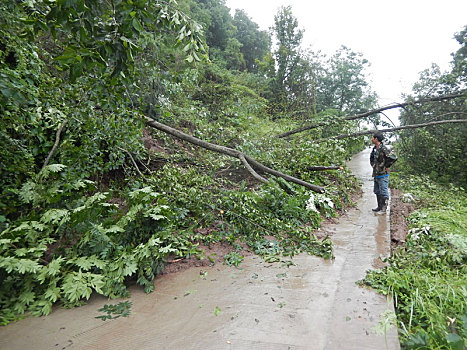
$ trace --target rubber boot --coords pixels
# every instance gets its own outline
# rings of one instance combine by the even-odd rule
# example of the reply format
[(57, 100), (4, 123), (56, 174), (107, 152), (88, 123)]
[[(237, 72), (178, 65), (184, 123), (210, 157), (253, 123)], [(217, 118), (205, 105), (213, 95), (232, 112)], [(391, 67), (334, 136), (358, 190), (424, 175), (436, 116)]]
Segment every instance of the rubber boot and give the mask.
[(379, 212), (381, 209), (381, 200), (382, 196), (380, 195), (376, 195), (377, 200), (377, 204), (378, 204), (377, 208), (372, 209), (372, 211), (377, 212)]
[(381, 202), (380, 206), (381, 208), (379, 212), (377, 213), (380, 214), (385, 214), (386, 212), (389, 199), (381, 196)]

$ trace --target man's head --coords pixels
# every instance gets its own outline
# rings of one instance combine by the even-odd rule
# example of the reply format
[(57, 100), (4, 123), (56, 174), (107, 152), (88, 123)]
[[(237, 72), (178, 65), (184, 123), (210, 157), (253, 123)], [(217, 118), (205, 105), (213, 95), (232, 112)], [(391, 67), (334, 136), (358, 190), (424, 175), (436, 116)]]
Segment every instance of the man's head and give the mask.
[[(383, 133), (379, 131), (378, 131), (373, 134), (373, 136), (372, 141), (375, 141), (382, 142), (384, 138)], [(376, 142), (372, 142), (374, 143)]]

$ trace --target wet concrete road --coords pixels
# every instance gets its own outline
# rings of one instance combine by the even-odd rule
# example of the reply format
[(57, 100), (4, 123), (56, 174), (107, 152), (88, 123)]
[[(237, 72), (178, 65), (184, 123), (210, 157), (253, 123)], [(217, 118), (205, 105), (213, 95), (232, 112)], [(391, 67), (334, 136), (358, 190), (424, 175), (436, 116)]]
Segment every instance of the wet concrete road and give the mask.
[(363, 278), (366, 270), (381, 267), (379, 256), (388, 256), (390, 247), (388, 217), (374, 215), (371, 210), (375, 203), (368, 159), (369, 149), (352, 158), (349, 167), (362, 180), (364, 193), (356, 208), (351, 210), (335, 224), (325, 228), (332, 233), (336, 259), (331, 261), (303, 254), (294, 258), (295, 266), (287, 267), (280, 264), (269, 264), (254, 256), (246, 258), (240, 269), (221, 266), (191, 269), (177, 274), (162, 276), (155, 281), (156, 291), (147, 295), (138, 287), (131, 288), (131, 313), (129, 317), (103, 321), (95, 317), (103, 314), (97, 311), (104, 305), (118, 303), (98, 296), (82, 307), (70, 310), (58, 309), (46, 317), (25, 319), (0, 329), (0, 350), (31, 349), (196, 349), (312, 349), (323, 350), (345, 349), (399, 350), (399, 345), (396, 330), (392, 327), (385, 336), (374, 332), (382, 313), (393, 308), (391, 301), (369, 289), (357, 286), (355, 282)]

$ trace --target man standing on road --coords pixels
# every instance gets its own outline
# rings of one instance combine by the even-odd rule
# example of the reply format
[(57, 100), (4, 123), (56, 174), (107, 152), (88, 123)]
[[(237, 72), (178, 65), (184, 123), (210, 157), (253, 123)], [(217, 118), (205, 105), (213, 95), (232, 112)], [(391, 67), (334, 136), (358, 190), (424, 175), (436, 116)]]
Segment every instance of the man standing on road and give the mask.
[(379, 213), (384, 214), (388, 205), (389, 195), (388, 185), (389, 183), (389, 168), (398, 158), (390, 148), (382, 143), (384, 137), (381, 131), (376, 131), (371, 139), (374, 146), (370, 156), (370, 163), (373, 168), (373, 172), (372, 174), (374, 181), (374, 192), (377, 198), (377, 208), (371, 210)]

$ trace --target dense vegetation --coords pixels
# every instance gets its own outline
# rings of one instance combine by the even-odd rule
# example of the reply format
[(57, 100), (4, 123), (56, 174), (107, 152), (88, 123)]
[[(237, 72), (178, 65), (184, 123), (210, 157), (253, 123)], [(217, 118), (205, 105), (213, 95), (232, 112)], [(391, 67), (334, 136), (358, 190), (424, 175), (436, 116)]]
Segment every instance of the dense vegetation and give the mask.
[[(28, 311), (38, 315), (50, 313), (54, 303), (71, 306), (80, 304), (95, 292), (111, 297), (125, 296), (128, 281), (135, 280), (149, 292), (154, 288), (152, 281), (170, 257), (204, 256), (200, 246), (222, 241), (232, 245), (232, 252), (225, 257), (225, 263), (237, 265), (242, 259), (242, 243), (270, 262), (305, 251), (328, 258), (333, 257), (330, 239), (319, 240), (312, 234), (325, 217), (336, 216), (338, 210), (351, 203), (350, 196), (356, 184), (347, 171), (314, 172), (309, 167), (340, 165), (365, 144), (362, 138), (321, 141), (333, 135), (358, 131), (364, 124), (384, 125), (377, 115), (345, 122), (338, 118), (376, 108), (377, 97), (366, 82), (365, 69), (369, 62), (345, 46), (329, 57), (301, 48), (302, 33), (290, 7), (279, 9), (271, 34), (260, 30), (243, 10), (232, 16), (222, 0), (188, 0), (179, 4), (174, 1), (121, 0), (110, 2), (91, 0), (1, 1), (0, 6), (0, 137), (2, 148), (0, 156), (0, 321), (4, 325)], [(463, 132), (452, 133), (452, 146), (429, 143), (436, 129), (424, 129), (422, 136), (406, 132), (401, 139), (401, 160), (404, 170), (418, 172), (422, 165), (412, 160), (420, 149), (432, 155), (432, 147), (442, 150), (443, 168), (429, 162), (430, 175), (443, 175), (444, 182), (465, 181), (465, 157), (460, 157)], [(256, 182), (237, 159), (204, 150), (146, 126), (148, 117), (206, 141), (235, 149), (256, 158), (269, 167), (325, 188), (325, 194), (317, 194), (281, 178), (269, 177), (269, 184)], [(457, 36), (462, 48), (455, 54), (452, 72), (422, 80), (414, 97), (460, 91), (465, 85), (465, 31)], [(408, 108), (402, 123), (465, 113), (465, 98), (430, 107), (421, 115)], [(325, 125), (289, 138), (276, 138), (278, 134), (311, 122)], [(444, 158), (449, 146), (453, 153)]]
[[(285, 141), (274, 137), (291, 123), (360, 111), (362, 96), (368, 108), (375, 103), (374, 95), (369, 92), (362, 72), (367, 61), (344, 47), (331, 62), (318, 67), (345, 71), (342, 66), (353, 66), (358, 74), (346, 77), (348, 84), (341, 85), (323, 74), (332, 90), (347, 88), (354, 79), (357, 85), (338, 106), (324, 105), (317, 98), (328, 94), (323, 85), (313, 104), (309, 103), (313, 65), (299, 49), (300, 35), (290, 9), (284, 8), (276, 20), (277, 32), (287, 27), (289, 38), (296, 37), (295, 46), (289, 47), (285, 37), (276, 40), (285, 47), (271, 53), (269, 34), (262, 32), (241, 10), (232, 18), (222, 1), (190, 1), (179, 5), (175, 2), (117, 1), (110, 3), (88, 0), (1, 2), (1, 138), (4, 151), (1, 155), (0, 238), (0, 299), (2, 324), (28, 311), (47, 315), (56, 301), (68, 307), (79, 304), (94, 292), (113, 297), (125, 295), (127, 282), (134, 279), (149, 292), (154, 288), (152, 281), (170, 257), (204, 256), (198, 246), (220, 241), (232, 244), (233, 252), (226, 257), (226, 263), (237, 265), (242, 260), (241, 242), (270, 262), (303, 251), (329, 258), (333, 255), (330, 239), (318, 240), (312, 233), (325, 217), (336, 215), (337, 210), (350, 203), (350, 194), (355, 184), (346, 171), (318, 173), (308, 169), (313, 165), (340, 165), (361, 143), (355, 142), (314, 144), (311, 137)], [(240, 161), (194, 147), (145, 126), (147, 117), (177, 128), (200, 139), (247, 153), (272, 168), (324, 187), (327, 193), (313, 195), (305, 188), (275, 177), (261, 187), (245, 170)], [(297, 73), (298, 66), (304, 75), (301, 83), (298, 75), (292, 78), (286, 73)], [(321, 211), (306, 210), (307, 201)], [(280, 72), (276, 71), (274, 55), (281, 63)], [(351, 129), (359, 125), (354, 122), (344, 126)], [(320, 130), (313, 137), (322, 137)]]

